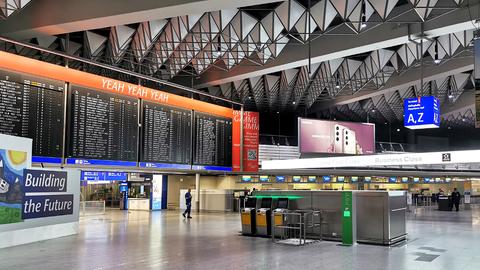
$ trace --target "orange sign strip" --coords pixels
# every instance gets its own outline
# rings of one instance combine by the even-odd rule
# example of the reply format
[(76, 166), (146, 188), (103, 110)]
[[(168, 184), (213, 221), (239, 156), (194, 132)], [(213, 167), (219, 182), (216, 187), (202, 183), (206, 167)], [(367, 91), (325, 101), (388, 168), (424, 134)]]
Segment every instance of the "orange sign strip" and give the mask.
[(233, 110), (229, 108), (169, 93), (125, 82), (88, 73), (52, 64), (21, 56), (0, 51), (0, 68), (26, 73), (34, 75), (67, 82), (112, 93), (129, 96), (164, 104), (193, 110), (225, 117), (232, 118), (233, 114)]

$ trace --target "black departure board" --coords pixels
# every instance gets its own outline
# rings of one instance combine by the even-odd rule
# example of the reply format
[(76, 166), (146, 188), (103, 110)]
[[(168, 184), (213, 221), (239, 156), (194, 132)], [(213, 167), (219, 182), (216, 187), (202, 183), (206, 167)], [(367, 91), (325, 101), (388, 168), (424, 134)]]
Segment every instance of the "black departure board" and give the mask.
[(26, 137), (33, 139), (32, 156), (58, 157), (62, 156), (64, 116), (64, 82), (47, 79), (9, 71), (0, 70), (0, 133), (17, 136)]
[(230, 167), (232, 159), (232, 121), (231, 119), (219, 117), (201, 113), (195, 113), (195, 122), (194, 159), (193, 163), (196, 165), (209, 165)]
[(138, 99), (121, 96), (85, 88), (71, 84), (69, 96), (69, 137), (68, 144), (69, 146), (68, 157), (75, 158), (125, 161), (137, 161), (138, 117)]
[(151, 102), (143, 102), (143, 110), (142, 137), (143, 135), (141, 161), (165, 163), (190, 164), (191, 160), (192, 117), (192, 112), (189, 110), (181, 109)]

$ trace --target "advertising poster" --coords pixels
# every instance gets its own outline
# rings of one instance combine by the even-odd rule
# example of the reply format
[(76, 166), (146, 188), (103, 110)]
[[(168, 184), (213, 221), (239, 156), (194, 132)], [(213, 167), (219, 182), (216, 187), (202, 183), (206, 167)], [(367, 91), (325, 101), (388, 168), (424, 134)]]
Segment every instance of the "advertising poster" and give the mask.
[(298, 132), (300, 153), (321, 153), (348, 154), (357, 155), (374, 153), (375, 149), (375, 127), (373, 124), (363, 123), (343, 122), (308, 119), (299, 118)]
[[(248, 172), (258, 172), (258, 163), (259, 141), (259, 112), (253, 112), (245, 111), (243, 119), (243, 171)], [(240, 145), (241, 147), (240, 138), (240, 130), (241, 116), (240, 111), (234, 111), (232, 134), (232, 171), (240, 171)]]
[(22, 202), (24, 197), (23, 184), (23, 171), (28, 165), (26, 152), (17, 151), (4, 149), (0, 149), (0, 224), (16, 223), (22, 221)]
[(152, 181), (151, 205), (151, 210), (161, 210), (162, 208), (162, 197), (163, 189), (162, 191), (163, 183), (163, 179), (162, 175), (154, 175)]

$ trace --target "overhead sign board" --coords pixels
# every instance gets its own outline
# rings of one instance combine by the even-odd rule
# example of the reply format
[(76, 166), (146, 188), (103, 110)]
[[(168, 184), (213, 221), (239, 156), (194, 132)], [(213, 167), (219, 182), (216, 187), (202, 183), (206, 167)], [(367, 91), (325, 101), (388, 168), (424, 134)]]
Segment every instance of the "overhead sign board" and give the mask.
[(418, 97), (406, 99), (404, 101), (404, 124), (405, 128), (414, 129), (438, 128), (440, 124), (440, 105), (439, 101), (436, 97), (432, 96), (425, 96), (423, 97)]

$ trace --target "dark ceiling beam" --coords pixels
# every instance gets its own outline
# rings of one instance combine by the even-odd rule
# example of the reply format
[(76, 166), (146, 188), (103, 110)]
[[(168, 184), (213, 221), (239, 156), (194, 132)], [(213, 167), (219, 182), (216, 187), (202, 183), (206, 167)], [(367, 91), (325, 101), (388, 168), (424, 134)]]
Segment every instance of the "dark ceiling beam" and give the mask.
[(103, 0), (34, 0), (20, 12), (11, 16), (6, 20), (0, 22), (0, 35), (5, 36), (19, 40), (32, 38), (41, 35), (57, 35), (61, 34), (128, 24), (192, 14), (201, 14), (205, 12), (242, 7), (267, 3), (278, 2), (277, 0), (194, 0)]

